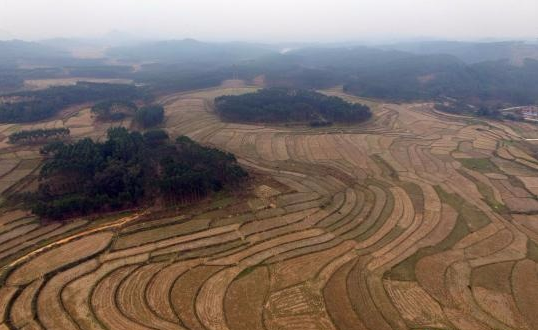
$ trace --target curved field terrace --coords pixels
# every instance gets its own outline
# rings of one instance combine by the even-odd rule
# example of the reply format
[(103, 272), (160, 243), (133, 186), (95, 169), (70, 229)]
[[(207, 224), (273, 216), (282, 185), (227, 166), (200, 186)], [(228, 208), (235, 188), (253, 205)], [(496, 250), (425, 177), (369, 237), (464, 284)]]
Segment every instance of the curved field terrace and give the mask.
[[(220, 95), (241, 94), (257, 90), (249, 86), (238, 88), (223, 88), (168, 95), (159, 101), (165, 108), (165, 127), (171, 136), (185, 135), (202, 144), (213, 146), (235, 154), (240, 164), (258, 179), (245, 196), (219, 199), (179, 213), (162, 215), (148, 211), (127, 212), (97, 219), (77, 219), (71, 222), (42, 224), (26, 211), (3, 208), (0, 217), (0, 330), (182, 330), (279, 330), (286, 329), (369, 330), (440, 329), (479, 330), (538, 329), (538, 161), (533, 154), (534, 146), (525, 141), (529, 126), (446, 115), (434, 111), (432, 104), (387, 104), (355, 98), (335, 90), (323, 92), (368, 105), (374, 116), (361, 125), (314, 128), (224, 123), (214, 114), (214, 99)], [(41, 157), (36, 146), (11, 146), (6, 137), (16, 129), (69, 127), (74, 137), (104, 137), (108, 125), (97, 122), (88, 109), (77, 109), (66, 117), (36, 124), (0, 125), (0, 191), (5, 194), (32, 189)]]

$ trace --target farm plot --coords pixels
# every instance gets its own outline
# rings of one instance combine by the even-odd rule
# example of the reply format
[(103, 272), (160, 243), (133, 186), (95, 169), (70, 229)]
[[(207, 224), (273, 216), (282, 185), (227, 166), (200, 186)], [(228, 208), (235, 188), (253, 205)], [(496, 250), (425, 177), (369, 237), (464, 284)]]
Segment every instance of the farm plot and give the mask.
[[(246, 93), (257, 89), (231, 81), (218, 88), (170, 95), (158, 99), (165, 107), (165, 126), (170, 135), (186, 134), (195, 140), (234, 153), (242, 165), (253, 173), (255, 185), (231, 202), (212, 201), (203, 206), (193, 206), (146, 219), (131, 215), (118, 219), (78, 220), (67, 224), (42, 223), (25, 211), (0, 208), (0, 329), (152, 330), (335, 329), (383, 330), (432, 329), (457, 330), (494, 329), (538, 330), (535, 308), (538, 297), (538, 227), (537, 222), (538, 164), (519, 132), (529, 124), (471, 122), (464, 118), (435, 113), (430, 104), (383, 104), (346, 95), (340, 89), (324, 92), (369, 105), (375, 114), (370, 122), (357, 126), (313, 128), (222, 123), (212, 110), (215, 96)], [(14, 148), (1, 144), (0, 149), (0, 188), (9, 191), (39, 166), (40, 156), (36, 148)], [(35, 124), (45, 127), (69, 126), (75, 138), (103, 135), (108, 126), (95, 124), (87, 107), (60, 120)], [(5, 126), (1, 134), (17, 128)]]

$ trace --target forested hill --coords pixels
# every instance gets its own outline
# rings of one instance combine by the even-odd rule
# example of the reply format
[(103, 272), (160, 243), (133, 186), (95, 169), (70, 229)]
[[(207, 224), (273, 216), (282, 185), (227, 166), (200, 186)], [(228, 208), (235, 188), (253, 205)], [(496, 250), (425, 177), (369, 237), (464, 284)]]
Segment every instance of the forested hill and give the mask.
[(64, 59), (64, 60), (70, 57), (67, 53), (51, 47), (35, 42), (27, 42), (19, 40), (14, 40), (10, 41), (0, 41), (0, 67), (12, 66), (22, 61), (28, 61), (44, 63), (48, 61)]
[[(41, 79), (63, 77), (102, 77), (131, 79), (156, 93), (167, 93), (219, 86), (226, 79), (241, 79), (252, 83), (256, 77), (263, 77), (265, 87), (286, 87), (296, 89), (320, 89), (343, 85), (347, 92), (361, 96), (399, 101), (429, 100), (448, 97), (479, 107), (484, 106), (498, 108), (536, 103), (538, 98), (538, 45), (519, 42), (481, 43), (439, 42), (373, 46), (296, 45), (294, 49), (279, 52), (287, 45), (267, 45), (251, 43), (213, 43), (186, 39), (148, 42), (127, 46), (109, 48), (107, 57), (120, 65), (107, 65), (113, 61), (84, 60), (65, 57), (53, 48), (37, 43), (12, 42), (0, 43), (0, 94), (23, 88), (24, 79)], [(15, 67), (19, 59), (30, 66)], [(47, 68), (42, 68), (43, 60), (49, 63)], [(132, 64), (138, 64), (137, 69), (133, 70)], [(28, 68), (37, 66), (41, 69)]]
[(262, 89), (258, 92), (235, 96), (224, 96), (217, 98), (215, 102), (217, 111), (224, 120), (240, 122), (295, 123), (308, 123), (313, 126), (322, 126), (334, 123), (344, 123), (348, 124), (360, 122), (368, 119), (371, 115), (369, 108), (363, 105), (349, 103), (337, 97), (331, 97), (312, 91), (281, 88)]
[(123, 128), (110, 128), (106, 142), (96, 142), (87, 138), (68, 144), (60, 142), (47, 145), (42, 151), (48, 158), (42, 167), (40, 174), (40, 183), (38, 191), (27, 198), (34, 213), (45, 218), (60, 219), (102, 211), (119, 210), (153, 202), (157, 197), (172, 203), (185, 203), (197, 200), (212, 192), (234, 187), (240, 184), (247, 174), (237, 163), (233, 155), (215, 149), (204, 147), (185, 137), (180, 137), (175, 141), (170, 141), (165, 131), (157, 130), (144, 133), (130, 132)]
[(397, 43), (380, 47), (385, 49), (402, 51), (415, 54), (427, 55), (438, 54), (446, 54), (455, 56), (467, 63), (471, 64), (489, 61), (508, 60), (515, 63), (527, 56), (534, 59), (538, 59), (538, 44), (529, 44), (519, 41), (483, 42), (440, 41), (425, 41), (421, 42), (417, 42)]
[(88, 102), (95, 102), (113, 99), (118, 100), (133, 100), (150, 99), (151, 97), (142, 90), (133, 85), (80, 82), (73, 86), (63, 86), (53, 87), (42, 90), (16, 93), (10, 94), (7, 96), (21, 99), (21, 101), (0, 103), (0, 122), (8, 123), (25, 122), (30, 122), (45, 119), (54, 115), (61, 110), (67, 107)]
[(285, 86), (299, 88), (326, 88), (337, 85), (344, 85), (346, 91), (360, 96), (400, 101), (429, 100), (441, 97), (451, 97), (480, 105), (484, 103), (493, 103), (523, 105), (538, 102), (538, 61), (531, 59), (522, 60), (521, 64), (515, 65), (508, 60), (486, 61), (478, 63), (468, 64), (455, 56), (446, 54), (426, 54), (420, 55), (394, 50), (385, 50), (363, 47), (339, 48), (318, 47), (301, 49), (284, 54), (259, 59), (243, 66), (245, 75), (264, 72), (268, 86)]

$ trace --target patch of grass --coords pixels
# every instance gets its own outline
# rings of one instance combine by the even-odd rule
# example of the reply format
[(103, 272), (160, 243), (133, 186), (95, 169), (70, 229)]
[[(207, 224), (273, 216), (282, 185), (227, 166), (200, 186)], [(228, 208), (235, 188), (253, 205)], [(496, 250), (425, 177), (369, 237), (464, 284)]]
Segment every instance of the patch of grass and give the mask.
[(488, 217), (482, 212), (464, 201), (459, 195), (448, 193), (438, 186), (434, 186), (442, 202), (451, 206), (459, 213), (454, 227), (448, 236), (442, 241), (436, 245), (422, 248), (384, 274), (385, 279), (404, 281), (416, 281), (415, 267), (418, 261), (425, 257), (443, 252), (449, 250), (458, 242), (466, 236), (475, 231), (487, 225), (490, 221)]
[(465, 167), (469, 169), (474, 170), (481, 173), (501, 173), (498, 167), (488, 158), (461, 158), (463, 159), (458, 159), (462, 164)]
[(535, 242), (529, 239), (527, 242), (527, 258), (532, 260), (538, 263), (538, 244)]
[(211, 208), (222, 208), (226, 207), (230, 205), (235, 201), (234, 196), (229, 193), (231, 192), (224, 190), (220, 190), (222, 191), (217, 192), (211, 196), (212, 198)]
[(468, 227), (471, 232), (477, 231), (485, 226), (490, 223), (490, 219), (481, 211), (475, 207), (465, 201), (463, 198), (456, 194), (452, 194), (448, 193), (438, 186), (434, 187), (442, 202), (447, 204), (454, 208), (464, 220)]
[(524, 189), (525, 190), (531, 195), (533, 195), (527, 188), (524, 184), (517, 176), (509, 175), (508, 176), (508, 181), (512, 186)]
[(481, 182), (477, 181), (476, 183), (478, 191), (479, 191), (484, 198), (484, 201), (496, 212), (500, 214), (505, 214), (509, 213), (509, 209), (503, 204), (495, 199), (493, 191), (493, 189), (489, 186)]
[(358, 254), (362, 256), (368, 255), (380, 249), (384, 246), (388, 244), (402, 235), (405, 230), (405, 229), (402, 228), (398, 226), (396, 226), (386, 235), (377, 242), (374, 244), (364, 249), (358, 250)]
[(246, 268), (238, 274), (238, 276), (234, 279), (237, 280), (238, 280), (252, 273), (255, 269), (259, 267), (263, 267), (263, 265), (259, 264), (258, 265), (250, 266)]
[(490, 223), (490, 219), (481, 211), (473, 207), (468, 204), (464, 204), (461, 208), (461, 215), (467, 224), (471, 232), (474, 232), (484, 227)]
[(419, 185), (416, 184), (411, 182), (404, 182), (400, 183), (400, 185), (406, 192), (407, 194), (410, 198), (412, 202), (415, 209), (416, 210), (422, 210), (424, 207), (424, 198), (422, 190)]
[(457, 205), (463, 201), (463, 199), (457, 195), (455, 194), (451, 194), (447, 192), (440, 187), (438, 186), (434, 186), (434, 188), (439, 197), (441, 201), (442, 202), (454, 207), (454, 205)]
[(376, 219), (371, 219), (369, 216), (369, 219), (360, 225), (370, 225), (369, 222), (373, 222), (369, 228), (364, 232), (354, 238), (357, 242), (364, 241), (373, 235), (384, 225), (386, 221), (390, 216), (394, 208), (394, 197), (391, 192), (386, 189), (384, 189), (378, 185), (379, 187), (383, 189), (387, 197), (386, 202), (380, 214)]
[(228, 251), (236, 251), (240, 247), (246, 247), (247, 243), (239, 239), (228, 243), (226, 243), (208, 247), (204, 247), (197, 249), (189, 251), (178, 253), (175, 261), (179, 261), (192, 259), (204, 257), (211, 257), (215, 255), (225, 254), (232, 253)]
[(458, 216), (455, 226), (448, 236), (440, 243), (434, 246), (422, 248), (405, 260), (393, 267), (389, 272), (385, 273), (384, 277), (391, 280), (406, 281), (416, 281), (415, 267), (418, 261), (425, 257), (440, 253), (450, 249), (459, 241), (469, 234), (470, 231), (462, 217)]
[(464, 171), (459, 170), (458, 172), (463, 176), (472, 181), (476, 185), (478, 190), (483, 197), (483, 200), (496, 212), (500, 214), (505, 214), (509, 213), (509, 209), (503, 204), (495, 199), (495, 196), (492, 188), (488, 185), (478, 180)]
[(149, 258), (150, 262), (158, 263), (161, 262), (168, 262), (175, 261), (176, 257), (177, 259), (178, 252), (171, 252), (173, 253), (161, 254), (163, 255), (153, 256)]
[(376, 162), (381, 169), (383, 173), (383, 176), (389, 177), (392, 179), (399, 181), (399, 177), (397, 171), (395, 171), (393, 167), (384, 160), (381, 156), (377, 155), (373, 155), (371, 158)]

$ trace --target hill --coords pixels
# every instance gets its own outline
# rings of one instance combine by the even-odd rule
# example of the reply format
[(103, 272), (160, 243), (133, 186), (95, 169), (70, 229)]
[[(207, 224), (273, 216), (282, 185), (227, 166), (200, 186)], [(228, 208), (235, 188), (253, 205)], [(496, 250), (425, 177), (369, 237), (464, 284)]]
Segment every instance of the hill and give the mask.
[(243, 43), (207, 43), (189, 39), (183, 40), (174, 40), (142, 43), (134, 46), (114, 47), (107, 51), (107, 56), (116, 57), (124, 60), (135, 61), (152, 61), (162, 63), (174, 63), (209, 64), (213, 65), (220, 64), (230, 64), (258, 57), (273, 52), (269, 47), (255, 44)]
[(18, 40), (12, 40), (10, 41), (0, 41), (0, 67), (6, 67), (15, 66), (24, 62), (43, 63), (69, 58), (69, 54), (52, 47), (47, 46), (34, 42), (29, 42)]
[(513, 65), (509, 60), (488, 61), (471, 64), (466, 63), (454, 55), (437, 54), (418, 55), (399, 51), (376, 49), (363, 47), (341, 48), (322, 48), (318, 47), (297, 50), (281, 55), (261, 58), (241, 67), (247, 77), (262, 73), (266, 75), (266, 84), (270, 86), (288, 86), (304, 88), (323, 88), (343, 84), (346, 91), (360, 96), (394, 100), (430, 100), (442, 97), (461, 99), (471, 103), (528, 104), (538, 101), (537, 77), (538, 73), (537, 60), (527, 59), (520, 65)]
[(495, 42), (469, 42), (447, 41), (430, 41), (428, 42), (404, 43), (382, 46), (380, 47), (384, 49), (404, 51), (409, 53), (425, 55), (428, 54), (445, 54), (455, 56), (467, 63), (471, 64), (488, 61), (510, 60), (513, 63), (521, 64), (525, 58), (538, 59), (538, 45), (528, 44), (517, 41)]
[(137, 132), (130, 132), (123, 128), (110, 128), (105, 142), (96, 142), (87, 138), (70, 144), (58, 143), (48, 145), (41, 150), (50, 157), (44, 163), (40, 172), (40, 183), (38, 191), (29, 197), (34, 214), (51, 219), (62, 219), (102, 211), (119, 210), (152, 201), (159, 197), (169, 201), (183, 203), (200, 199), (210, 193), (238, 183), (248, 174), (238, 166), (233, 155), (214, 149), (203, 147), (186, 137), (179, 137), (173, 144), (164, 131), (149, 131), (143, 135)]
[(243, 122), (291, 123), (308, 123), (313, 126), (325, 126), (334, 123), (341, 123), (348, 124), (360, 122), (370, 118), (371, 112), (367, 106), (349, 103), (337, 97), (324, 95), (313, 91), (276, 88), (272, 88), (237, 96), (221, 96), (215, 100), (216, 110), (223, 119), (228, 121)]
[(70, 106), (89, 102), (93, 102), (109, 100), (137, 100), (146, 99), (150, 97), (134, 85), (120, 84), (92, 83), (86, 82), (79, 82), (72, 86), (59, 86), (37, 91), (15, 93), (7, 95), (8, 98), (16, 98), (20, 101), (0, 103), (0, 122), (5, 123), (30, 122), (45, 119), (54, 115), (63, 109)]

